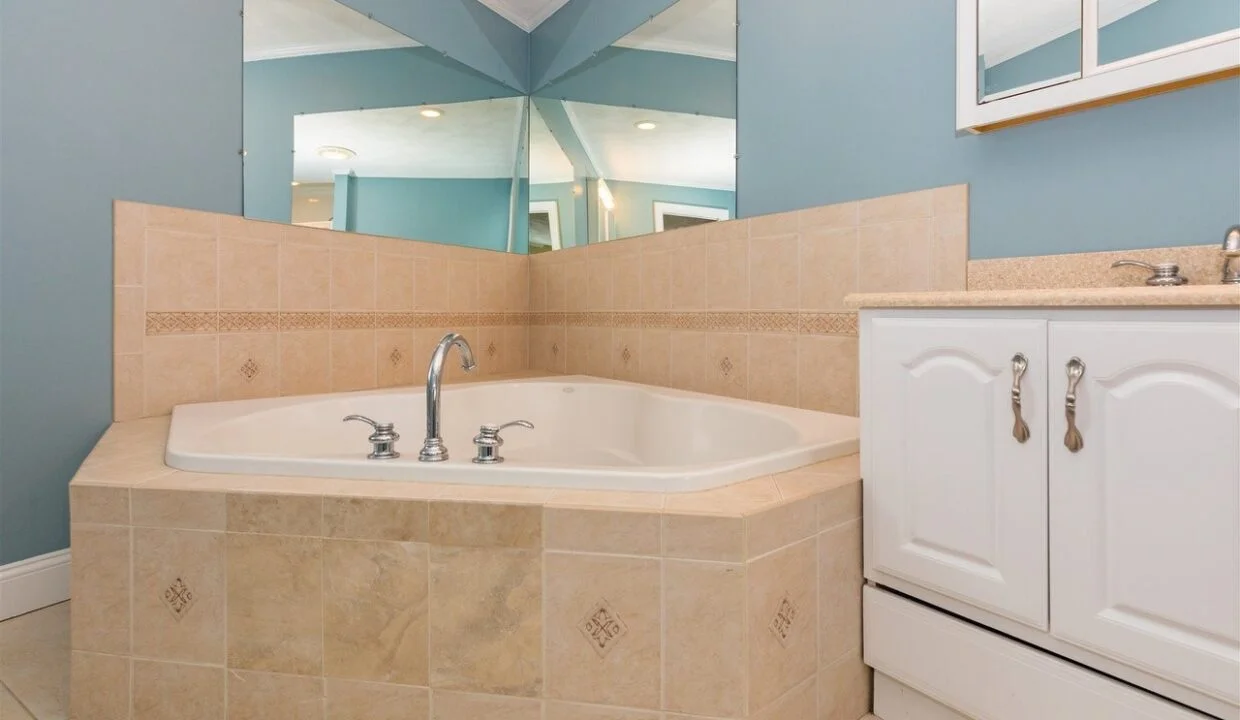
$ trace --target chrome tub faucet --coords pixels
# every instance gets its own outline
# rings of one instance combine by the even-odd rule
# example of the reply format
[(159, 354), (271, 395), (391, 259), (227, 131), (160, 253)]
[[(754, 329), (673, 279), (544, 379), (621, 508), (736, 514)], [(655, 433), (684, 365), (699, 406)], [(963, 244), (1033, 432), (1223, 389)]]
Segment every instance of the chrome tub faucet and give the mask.
[(459, 347), (462, 368), (467, 372), (471, 372), (477, 367), (471, 347), (462, 335), (453, 332), (444, 336), (434, 350), (428, 369), (426, 391), (427, 415), (427, 430), (423, 446), (419, 454), (419, 462), (441, 462), (449, 459), (448, 449), (444, 446), (440, 433), (441, 384), (444, 364), (448, 353), (453, 346)]

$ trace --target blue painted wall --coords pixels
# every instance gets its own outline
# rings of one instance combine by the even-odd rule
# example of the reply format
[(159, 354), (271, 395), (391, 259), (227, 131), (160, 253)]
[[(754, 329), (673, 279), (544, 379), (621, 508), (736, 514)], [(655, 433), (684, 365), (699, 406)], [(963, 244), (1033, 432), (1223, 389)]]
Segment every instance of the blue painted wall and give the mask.
[(574, 195), (573, 191), (574, 183), (570, 182), (563, 183), (553, 183), (531, 184), (529, 201), (557, 201), (562, 247), (571, 247), (577, 245), (578, 219), (578, 205), (582, 213), (582, 225), (584, 229), (584, 199)]
[(111, 419), (112, 357), (112, 199), (118, 198), (231, 213), (241, 210), (241, 0), (49, 0), (5, 2), (0, 10), (0, 280), (0, 565), (68, 547), (67, 483)]
[(245, 160), (245, 216), (288, 223), (290, 217), (293, 164), (293, 118), (295, 114), (447, 103), (520, 96), (518, 92), (427, 47), (319, 55), (244, 63), (245, 88), (244, 136), (247, 153)]
[(731, 118), (736, 118), (736, 63), (673, 53), (646, 51), (617, 47), (601, 49), (597, 55), (537, 92), (538, 96), (616, 106), (626, 106)]
[(742, 217), (958, 183), (971, 183), (971, 257), (984, 258), (1219, 242), (1224, 228), (1240, 220), (1240, 80), (1230, 80), (979, 136), (958, 136), (955, 131), (955, 4), (906, 0), (864, 3), (847, 0), (740, 0), (738, 209)]
[[(1240, 3), (1235, 0), (1160, 0), (1101, 28), (1099, 32), (1099, 64), (1106, 64), (1240, 27)], [(985, 87), (988, 94), (1079, 71), (1081, 67), (1081, 32), (1077, 30), (1008, 60), (985, 71)]]
[(354, 177), (337, 175), (336, 196), (342, 195), (342, 182), (349, 183), (347, 229), (361, 233), (415, 239), (432, 239), (437, 242), (502, 251), (506, 250), (508, 241), (509, 214), (512, 178), (484, 179), (426, 179)]
[(616, 207), (613, 212), (615, 237), (630, 237), (655, 232), (654, 215), (654, 202), (680, 203), (728, 209), (731, 217), (736, 217), (736, 193), (729, 191), (622, 181), (606, 180), (615, 200)]

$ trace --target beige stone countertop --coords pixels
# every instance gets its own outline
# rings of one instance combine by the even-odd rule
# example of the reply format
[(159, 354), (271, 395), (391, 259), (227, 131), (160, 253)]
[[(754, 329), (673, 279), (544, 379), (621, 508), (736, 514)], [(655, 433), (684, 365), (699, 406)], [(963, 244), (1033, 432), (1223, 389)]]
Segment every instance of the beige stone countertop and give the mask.
[(1213, 284), (1170, 287), (1151, 287), (1147, 286), (1062, 289), (876, 293), (860, 293), (847, 295), (844, 304), (853, 309), (886, 308), (1017, 307), (1240, 307), (1240, 285)]

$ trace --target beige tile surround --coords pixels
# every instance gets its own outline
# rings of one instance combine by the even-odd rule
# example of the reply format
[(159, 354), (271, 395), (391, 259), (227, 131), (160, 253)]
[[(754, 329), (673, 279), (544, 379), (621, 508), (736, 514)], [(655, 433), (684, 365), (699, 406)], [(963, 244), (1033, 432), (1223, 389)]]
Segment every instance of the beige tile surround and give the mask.
[(118, 423), (106, 433), (71, 485), (73, 563), (73, 717), (130, 719), (465, 720), (501, 719), (624, 720), (755, 718), (787, 720), (857, 720), (869, 710), (869, 673), (860, 660), (861, 555), (859, 466), (856, 455), (707, 492), (674, 495), (195, 474), (175, 471), (161, 464), (168, 418)]

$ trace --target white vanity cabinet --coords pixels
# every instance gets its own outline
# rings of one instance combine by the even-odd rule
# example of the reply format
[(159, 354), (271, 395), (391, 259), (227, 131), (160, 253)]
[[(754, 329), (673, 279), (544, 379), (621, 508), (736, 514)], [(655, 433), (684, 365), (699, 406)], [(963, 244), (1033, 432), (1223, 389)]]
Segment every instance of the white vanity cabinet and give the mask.
[[(870, 580), (1186, 704), (1229, 717), (1240, 705), (1240, 311), (1234, 308), (1173, 309), (911, 309), (863, 310), (861, 328), (862, 464), (865, 492), (866, 576)], [(1015, 432), (1018, 410), (1030, 433)]]

